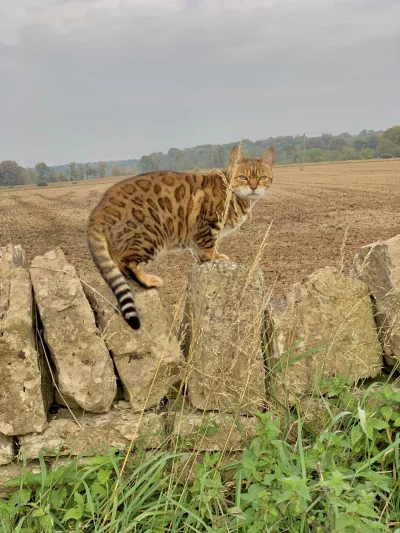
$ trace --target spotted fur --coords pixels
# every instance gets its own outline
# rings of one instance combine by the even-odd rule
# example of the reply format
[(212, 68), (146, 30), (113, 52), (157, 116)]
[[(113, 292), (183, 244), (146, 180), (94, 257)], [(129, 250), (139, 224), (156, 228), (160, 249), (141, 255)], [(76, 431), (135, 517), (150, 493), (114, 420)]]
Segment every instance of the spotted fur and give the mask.
[[(140, 321), (131, 290), (123, 276), (134, 279), (146, 288), (162, 286), (162, 280), (158, 277), (147, 274), (140, 269), (140, 264), (147, 262), (165, 250), (190, 249), (199, 262), (215, 259), (228, 259), (225, 255), (215, 254), (215, 245), (220, 230), (223, 235), (238, 228), (244, 221), (255, 202), (264, 196), (272, 182), (272, 168), (274, 160), (274, 149), (269, 147), (259, 159), (244, 158), (238, 145), (231, 150), (230, 164), (227, 169), (206, 174), (181, 173), (169, 171), (159, 171), (143, 174), (121, 181), (109, 189), (89, 216), (88, 231), (89, 250), (97, 267), (117, 298), (120, 310), (126, 322), (134, 329), (139, 329)], [(227, 219), (222, 228), (224, 214)]]

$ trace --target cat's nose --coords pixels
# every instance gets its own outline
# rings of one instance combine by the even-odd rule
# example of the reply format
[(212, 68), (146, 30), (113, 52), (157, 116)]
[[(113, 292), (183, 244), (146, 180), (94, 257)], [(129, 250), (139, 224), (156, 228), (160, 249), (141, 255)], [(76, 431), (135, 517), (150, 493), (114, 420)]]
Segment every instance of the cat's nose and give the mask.
[(257, 184), (250, 184), (250, 189), (251, 187), (252, 191), (255, 191), (257, 188)]

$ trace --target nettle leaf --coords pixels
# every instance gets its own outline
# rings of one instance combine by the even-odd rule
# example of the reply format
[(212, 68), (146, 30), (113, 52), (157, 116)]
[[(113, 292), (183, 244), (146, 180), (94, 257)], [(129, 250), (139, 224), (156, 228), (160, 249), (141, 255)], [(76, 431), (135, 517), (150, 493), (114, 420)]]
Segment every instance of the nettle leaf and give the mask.
[(353, 526), (357, 526), (360, 522), (351, 515), (343, 514), (339, 514), (336, 519), (336, 531), (346, 531), (346, 528)]
[(400, 403), (400, 392), (392, 392), (390, 393), (390, 397), (389, 399), (394, 402), (399, 403)]
[(75, 520), (80, 520), (83, 514), (83, 508), (79, 507), (80, 508), (75, 508), (69, 509), (62, 520), (64, 522), (65, 522), (72, 519)]
[(112, 471), (100, 470), (97, 475), (97, 479), (98, 481), (101, 485), (105, 485), (109, 479)]
[(240, 497), (245, 501), (250, 502), (251, 502), (255, 501), (260, 493), (264, 491), (264, 487), (262, 485), (258, 484), (252, 484), (248, 489), (247, 493), (242, 493)]
[(393, 413), (393, 411), (392, 407), (388, 406), (382, 406), (381, 408), (381, 412), (382, 414), (387, 420), (390, 419)]
[(83, 507), (84, 505), (84, 500), (83, 496), (79, 492), (75, 492), (74, 495), (74, 499), (77, 504), (79, 507)]
[(363, 503), (359, 503), (357, 506), (356, 511), (360, 516), (373, 518), (377, 518), (378, 516), (373, 507), (367, 505)]
[(400, 425), (400, 416), (398, 417), (394, 420), (394, 426), (399, 427)]
[(373, 418), (372, 418), (368, 420), (368, 423), (375, 429), (380, 430), (388, 428), (389, 426), (387, 422)]
[(17, 511), (20, 506), (23, 506), (27, 504), (30, 500), (31, 496), (31, 490), (27, 489), (22, 489), (21, 491), (15, 492), (9, 501), (9, 507), (11, 508), (15, 507)]
[(61, 508), (67, 496), (67, 491), (66, 487), (62, 487), (61, 489), (51, 491), (50, 496), (50, 500), (53, 507), (57, 509)]
[(98, 496), (105, 497), (107, 494), (107, 492), (105, 488), (98, 482), (94, 482), (91, 487), (90, 492), (92, 497)]

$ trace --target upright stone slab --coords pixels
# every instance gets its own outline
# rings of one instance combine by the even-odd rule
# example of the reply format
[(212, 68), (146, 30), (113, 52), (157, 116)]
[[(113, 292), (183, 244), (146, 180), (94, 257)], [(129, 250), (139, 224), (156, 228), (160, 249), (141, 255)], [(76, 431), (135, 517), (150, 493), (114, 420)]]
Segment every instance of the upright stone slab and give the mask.
[[(342, 275), (335, 269), (327, 267), (312, 274), (301, 283), (294, 284), (287, 294), (286, 300), (278, 301), (271, 300), (267, 308), (267, 322), (269, 366), (275, 370), (272, 375), (274, 394), (279, 401), (293, 403), (295, 397), (313, 393), (322, 377), (331, 377), (339, 374), (354, 379), (358, 379), (377, 376), (381, 370), (382, 362), (381, 347), (379, 343), (367, 286), (359, 280)], [(293, 363), (290, 362), (313, 347), (319, 350)]]
[(90, 412), (101, 413), (109, 411), (116, 392), (116, 380), (113, 368), (113, 363), (106, 346), (96, 326), (94, 316), (74, 267), (68, 263), (61, 249), (56, 249), (36, 258), (32, 261), (31, 274), (35, 297), (44, 329), (44, 336), (56, 369), (59, 389), (66, 400), (72, 400), (82, 408)]
[(153, 412), (145, 413), (142, 417), (128, 409), (112, 409), (107, 414), (97, 415), (74, 411), (77, 422), (73, 419), (70, 412), (66, 409), (61, 409), (50, 423), (43, 433), (23, 436), (19, 439), (20, 445), (20, 454), (26, 459), (33, 459), (38, 457), (41, 451), (44, 456), (71, 455), (78, 455), (86, 451), (88, 455), (99, 453), (106, 453), (107, 448), (117, 447), (120, 451), (127, 449), (133, 439), (142, 449), (156, 449), (165, 441), (165, 425), (166, 413), (157, 414)]
[(189, 275), (184, 323), (181, 328), (184, 339), (184, 348), (188, 366), (188, 391), (190, 402), (195, 408), (205, 410), (215, 410), (247, 414), (264, 407), (266, 399), (266, 391), (262, 336), (265, 307), (265, 300), (263, 276), (260, 269), (252, 270), (248, 267), (226, 262), (211, 262), (193, 267)]
[(179, 384), (184, 374), (185, 361), (177, 340), (171, 329), (165, 308), (156, 289), (147, 290), (140, 287), (136, 284), (128, 281), (133, 291), (136, 305), (140, 314), (141, 328), (134, 332), (116, 311), (117, 303), (113, 294), (100, 275), (94, 275), (87, 279), (84, 285), (87, 295), (97, 313), (97, 320), (105, 342), (113, 357), (118, 373), (123, 385), (126, 398), (130, 403), (133, 410), (138, 411), (158, 405), (174, 384)]
[(25, 255), (21, 247), (9, 245), (0, 249), (0, 433), (9, 436), (43, 430), (48, 425), (45, 406), (50, 400), (43, 397), (42, 390), (41, 367), (44, 363), (39, 358), (36, 348), (33, 318), (33, 311), (32, 288), (28, 271), (24, 268), (25, 260)]
[(386, 241), (373, 243), (362, 247), (355, 257), (353, 265), (352, 275), (366, 283), (373, 299), (375, 310), (375, 319), (377, 324), (379, 336), (384, 352), (387, 363), (393, 366), (400, 360), (400, 235)]

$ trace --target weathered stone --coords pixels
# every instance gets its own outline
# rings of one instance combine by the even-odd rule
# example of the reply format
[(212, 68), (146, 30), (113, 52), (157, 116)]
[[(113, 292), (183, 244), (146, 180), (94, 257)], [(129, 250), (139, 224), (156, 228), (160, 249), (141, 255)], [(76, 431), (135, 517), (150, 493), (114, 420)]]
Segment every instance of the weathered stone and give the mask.
[(169, 416), (174, 418), (173, 424), (172, 437), (179, 441), (179, 447), (188, 449), (192, 451), (221, 451), (226, 452), (242, 450), (245, 443), (244, 438), (250, 439), (254, 437), (256, 433), (256, 426), (260, 423), (258, 418), (254, 417), (240, 416), (236, 416), (230, 414), (205, 412), (198, 411), (191, 413), (185, 412)]
[(49, 399), (43, 397), (41, 372), (40, 368), (44, 363), (40, 360), (36, 347), (33, 314), (32, 288), (28, 272), (24, 267), (25, 255), (21, 247), (9, 245), (0, 249), (0, 405), (0, 432), (9, 436), (43, 430), (47, 424), (45, 404), (49, 404)]
[(20, 486), (20, 479), (17, 479), (26, 472), (27, 473), (39, 474), (41, 470), (41, 466), (38, 460), (30, 461), (25, 464), (25, 465), (21, 462), (17, 461), (1, 466), (0, 467), (0, 498), (5, 496), (8, 493), (12, 491), (19, 490)]
[(10, 463), (15, 458), (14, 451), (13, 438), (9, 436), (4, 435), (0, 433), (0, 465), (4, 465)]
[(133, 410), (138, 411), (158, 405), (172, 386), (181, 380), (184, 374), (185, 362), (176, 337), (171, 331), (166, 311), (158, 293), (155, 289), (147, 290), (132, 282), (128, 282), (132, 288), (136, 305), (140, 314), (141, 327), (138, 331), (134, 331), (129, 327), (115, 308), (117, 304), (112, 292), (100, 276), (95, 275), (87, 279), (84, 285), (86, 293), (97, 313), (97, 320), (105, 342), (113, 357), (120, 378), (124, 388), (126, 398), (130, 403)]
[(94, 316), (74, 267), (68, 263), (63, 253), (59, 248), (36, 258), (32, 261), (31, 274), (35, 297), (44, 329), (44, 336), (55, 366), (59, 388), (66, 401), (71, 400), (87, 411), (101, 413), (109, 410), (116, 393), (116, 379), (114, 373), (112, 360), (96, 326)]
[[(302, 282), (294, 284), (287, 294), (286, 300), (278, 301), (270, 300), (267, 310), (267, 330), (269, 342), (268, 349), (275, 398), (284, 404), (294, 402), (295, 396), (312, 394), (322, 377), (330, 377), (339, 374), (354, 379), (358, 379), (377, 376), (381, 369), (382, 361), (381, 350), (373, 317), (372, 306), (366, 285), (359, 280), (341, 275), (335, 268), (324, 268), (311, 275)], [(290, 361), (300, 356), (308, 349), (320, 349), (293, 363)]]
[(266, 401), (266, 389), (262, 337), (262, 332), (265, 308), (264, 282), (261, 270), (225, 262), (210, 262), (193, 268), (189, 275), (185, 316), (182, 328), (184, 350), (188, 363), (188, 392), (191, 404), (196, 408), (206, 410), (216, 410), (246, 414), (263, 408)]
[(386, 241), (373, 243), (362, 247), (355, 257), (353, 267), (352, 274), (367, 284), (375, 306), (375, 318), (378, 329), (379, 336), (384, 352), (387, 363), (392, 366), (400, 360), (400, 235)]
[(41, 449), (44, 456), (67, 455), (77, 455), (83, 452), (88, 452), (88, 454), (105, 453), (108, 448), (115, 447), (124, 451), (130, 444), (133, 439), (144, 448), (157, 448), (165, 439), (165, 414), (158, 414), (151, 412), (146, 413), (142, 416), (125, 409), (118, 410), (114, 409), (105, 414), (99, 415), (74, 411), (75, 421), (68, 409), (61, 409), (43, 433), (22, 436), (20, 440), (20, 454), (27, 459), (36, 458)]

